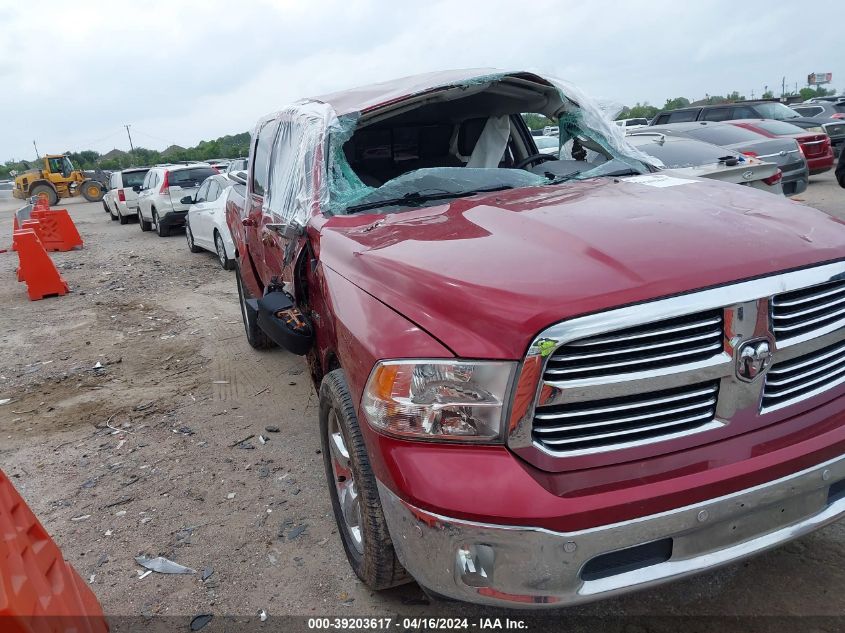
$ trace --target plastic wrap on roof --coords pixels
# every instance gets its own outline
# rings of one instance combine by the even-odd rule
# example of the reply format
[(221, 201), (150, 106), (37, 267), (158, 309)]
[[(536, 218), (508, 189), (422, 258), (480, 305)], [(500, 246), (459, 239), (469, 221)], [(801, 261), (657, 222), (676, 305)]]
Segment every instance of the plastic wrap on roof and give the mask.
[[(323, 101), (307, 100), (292, 105), (260, 123), (255, 132), (268, 133), (263, 127), (271, 122), (279, 127), (274, 142), (273, 161), (266, 176), (269, 183), (265, 204), (266, 210), (280, 223), (296, 222), (303, 226), (315, 212), (342, 213), (349, 206), (372, 194), (377, 188), (365, 185), (348, 163), (343, 147), (357, 129), (359, 118), (357, 113), (339, 116), (332, 106)], [(613, 157), (622, 161), (638, 172), (647, 172), (649, 165), (659, 166), (659, 162), (630, 145), (626, 140), (622, 128), (612, 123), (608, 104), (595, 102), (574, 86), (565, 81), (522, 73), (492, 73), (452, 82), (446, 73), (441, 88), (483, 86), (512, 78), (554, 87), (560, 100), (551, 99), (543, 114), (558, 118), (562, 144), (577, 135), (591, 139)], [(479, 164), (493, 164), (495, 159), (479, 155)], [(425, 93), (434, 89), (421, 83), (417, 89)], [(498, 146), (491, 123), (491, 146)], [(402, 97), (412, 97), (419, 93), (406, 94)], [(591, 172), (585, 172), (580, 176), (588, 177)]]

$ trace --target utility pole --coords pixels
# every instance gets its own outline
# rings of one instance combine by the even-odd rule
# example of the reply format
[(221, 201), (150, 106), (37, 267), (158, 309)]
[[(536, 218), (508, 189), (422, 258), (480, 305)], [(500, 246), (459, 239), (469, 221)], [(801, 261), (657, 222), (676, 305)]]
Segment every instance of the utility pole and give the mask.
[(782, 79), (782, 92), (781, 97), (784, 97), (786, 93), (785, 90), (785, 75)]
[(37, 148), (36, 142), (37, 141), (33, 140), (33, 145), (35, 149), (37, 158), (40, 159), (40, 155)]
[(130, 130), (129, 132), (130, 124), (129, 126), (128, 124), (124, 126), (127, 132), (128, 137), (130, 145), (130, 152), (134, 154), (134, 148), (131, 137)]

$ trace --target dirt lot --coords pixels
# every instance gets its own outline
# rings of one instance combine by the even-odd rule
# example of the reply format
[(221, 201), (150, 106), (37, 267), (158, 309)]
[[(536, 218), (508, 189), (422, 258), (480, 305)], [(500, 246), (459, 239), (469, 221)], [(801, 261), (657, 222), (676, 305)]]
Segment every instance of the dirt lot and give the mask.
[[(13, 399), (0, 407), (0, 463), (83, 577), (89, 582), (109, 615), (243, 614), (358, 615), (433, 614), (416, 584), (375, 595), (355, 579), (345, 559), (330, 511), (316, 428), (316, 401), (301, 359), (280, 351), (258, 353), (244, 340), (233, 274), (222, 270), (211, 254), (190, 254), (181, 233), (167, 239), (110, 221), (100, 205), (71, 201), (67, 206), (86, 242), (82, 251), (54, 254), (54, 259), (73, 290), (69, 296), (31, 303), (13, 275), (18, 259), (13, 253), (0, 254), (0, 399)], [(839, 524), (752, 560), (665, 587), (566, 611), (566, 615), (773, 615), (837, 615), (845, 613), (845, 525)], [(803, 200), (845, 218), (845, 194), (830, 174), (815, 178)], [(135, 555), (161, 555), (211, 575), (167, 576), (154, 573), (140, 580)], [(16, 201), (0, 198), (0, 248), (7, 246)], [(466, 606), (438, 605), (436, 613), (491, 613)]]

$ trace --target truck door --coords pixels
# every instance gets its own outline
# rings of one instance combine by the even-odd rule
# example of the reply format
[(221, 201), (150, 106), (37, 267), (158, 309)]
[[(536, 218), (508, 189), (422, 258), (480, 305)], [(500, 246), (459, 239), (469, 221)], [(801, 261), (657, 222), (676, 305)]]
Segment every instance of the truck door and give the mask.
[(313, 194), (314, 149), (310, 144), (314, 132), (302, 128), (310, 123), (291, 117), (290, 113), (283, 113), (280, 118), (280, 125), (272, 148), (267, 194), (265, 198), (260, 228), (264, 262), (271, 274), (284, 284), (286, 290), (295, 296), (295, 289), (293, 285), (295, 263), (305, 243), (304, 227), (310, 217)]
[(264, 215), (265, 200), (268, 184), (271, 152), (279, 126), (278, 120), (271, 120), (264, 123), (258, 131), (254, 140), (252, 159), (250, 163), (250, 178), (247, 194), (245, 199), (242, 219), (247, 247), (247, 255), (244, 268), (252, 267), (257, 274), (258, 279), (248, 270), (242, 270), (242, 277), (250, 293), (257, 297), (262, 296), (274, 273), (265, 265), (262, 227)]

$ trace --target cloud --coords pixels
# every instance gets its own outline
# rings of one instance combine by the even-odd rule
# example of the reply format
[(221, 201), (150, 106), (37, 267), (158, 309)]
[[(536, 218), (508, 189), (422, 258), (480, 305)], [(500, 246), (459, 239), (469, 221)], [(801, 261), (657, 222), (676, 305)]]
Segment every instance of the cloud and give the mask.
[[(76, 0), (72, 2), (40, 1), (37, 15), (26, 3), (0, 7), (0, 159), (31, 156), (33, 138), (44, 152), (91, 148), (103, 152), (128, 146), (123, 125), (131, 123), (136, 144), (160, 149), (174, 142), (187, 147), (201, 140), (250, 129), (257, 118), (298, 98), (419, 72), (458, 67), (528, 68), (567, 78), (590, 94), (630, 104), (646, 100), (659, 105), (668, 97), (740, 92), (762, 94), (764, 84), (778, 87), (784, 75), (792, 85), (814, 71), (829, 71), (845, 86), (845, 57), (835, 54), (841, 33), (831, 20), (814, 20), (812, 38), (798, 33), (793, 9), (759, 2), (741, 4), (720, 0), (690, 4), (671, 1), (565, 3), (542, 0), (521, 4), (503, 0), (392, 2), (384, 0), (310, 1), (232, 0), (149, 0), (145, 2)], [(814, 4), (814, 15), (836, 14), (836, 4), (826, 1)]]

